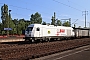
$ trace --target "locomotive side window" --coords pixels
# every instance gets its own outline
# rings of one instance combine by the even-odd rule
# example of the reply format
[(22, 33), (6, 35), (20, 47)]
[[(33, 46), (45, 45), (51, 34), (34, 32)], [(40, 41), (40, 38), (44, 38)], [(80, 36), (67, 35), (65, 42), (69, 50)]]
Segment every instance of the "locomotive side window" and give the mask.
[(40, 30), (39, 26), (36, 30), (36, 31), (40, 31)]

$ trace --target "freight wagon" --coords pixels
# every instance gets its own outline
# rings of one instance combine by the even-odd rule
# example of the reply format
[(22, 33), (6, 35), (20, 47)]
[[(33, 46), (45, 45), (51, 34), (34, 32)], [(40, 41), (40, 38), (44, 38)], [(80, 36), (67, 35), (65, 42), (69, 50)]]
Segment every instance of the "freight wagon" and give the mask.
[(24, 38), (27, 42), (28, 40), (33, 42), (34, 41), (46, 41), (55, 40), (59, 40), (65, 38), (69, 38), (74, 37), (75, 33), (74, 35), (74, 29), (71, 27), (60, 26), (48, 25), (34, 24), (30, 24), (32, 25), (29, 25), (25, 32), (25, 38)]
[(77, 38), (79, 38), (90, 37), (90, 28), (74, 28), (75, 36)]

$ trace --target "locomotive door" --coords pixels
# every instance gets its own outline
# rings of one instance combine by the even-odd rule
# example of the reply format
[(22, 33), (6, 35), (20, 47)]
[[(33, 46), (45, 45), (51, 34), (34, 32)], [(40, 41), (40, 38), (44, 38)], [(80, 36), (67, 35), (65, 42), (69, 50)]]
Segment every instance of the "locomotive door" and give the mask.
[(37, 37), (40, 37), (40, 28), (38, 28), (40, 27), (36, 28), (36, 33)]

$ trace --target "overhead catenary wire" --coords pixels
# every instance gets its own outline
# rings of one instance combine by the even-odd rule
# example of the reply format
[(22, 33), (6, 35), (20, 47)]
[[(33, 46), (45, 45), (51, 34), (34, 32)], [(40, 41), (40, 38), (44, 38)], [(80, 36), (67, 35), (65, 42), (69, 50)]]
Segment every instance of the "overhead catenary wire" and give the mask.
[[(54, 1), (62, 4), (66, 6), (70, 7), (79, 11), (82, 11), (78, 9), (70, 6), (68, 5), (55, 0), (52, 1)], [(67, 1), (75, 4), (81, 7), (83, 6), (81, 6), (79, 4), (72, 2), (69, 0)], [(45, 8), (48, 8), (37, 4), (33, 4), (36, 5), (37, 7), (37, 5)], [(30, 4), (29, 2), (25, 2), (23, 3)], [(19, 0), (22, 1), (24, 0)], [(49, 9), (51, 9), (50, 7)], [(84, 8), (85, 7), (83, 7), (83, 8)]]
[[(86, 8), (76, 3), (69, 0), (67, 0), (67, 1), (75, 4), (80, 7), (84, 8), (86, 11)], [(84, 12), (83, 10), (82, 12)], [(90, 11), (90, 10), (89, 9), (89, 11)]]
[(77, 19), (70, 25), (75, 24), (76, 20), (77, 21), (79, 20)]
[[(31, 11), (35, 11), (27, 8), (25, 8), (21, 7), (12, 5), (7, 4), (9, 5), (7, 6), (17, 7), (15, 8), (23, 9)], [(27, 16), (24, 14), (20, 14), (11, 12), (14, 14), (18, 15)], [(0, 1), (0, 4), (4, 4), (5, 3), (1, 3)]]
[(76, 5), (85, 9), (86, 9), (86, 8), (82, 6), (77, 3), (73, 2), (69, 0), (67, 0), (67, 1), (72, 3)]
[[(53, 10), (52, 8), (48, 8), (44, 6), (36, 4), (33, 5), (37, 6), (41, 6), (40, 7), (48, 9)], [(31, 4), (33, 3), (22, 1), (24, 0), (18, 0), (21, 1), (27, 4)], [(57, 17), (60, 17), (58, 14)], [(59, 11), (58, 11), (56, 12), (61, 12)]]
[[(29, 10), (32, 11), (36, 11), (28, 8), (25, 8), (17, 6), (7, 4), (10, 6), (15, 7), (21, 9)], [(72, 7), (62, 3), (62, 4), (72, 8)], [(42, 13), (49, 14), (49, 13), (42, 12)], [(0, 1), (0, 4), (4, 4), (5, 3), (1, 3)], [(54, 1), (56, 0), (52, 0)], [(56, 2), (58, 2), (57, 0)], [(59, 3), (60, 3), (60, 2), (59, 1)], [(74, 7), (74, 9), (75, 9), (75, 8)], [(79, 9), (79, 11), (80, 11), (80, 10)]]
[[(17, 7), (15, 8), (23, 9), (31, 11), (36, 11), (29, 8), (25, 8), (21, 7), (8, 4), (8, 6)], [(42, 12), (42, 13), (49, 14), (49, 13)], [(0, 4), (4, 4), (5, 3), (1, 3), (0, 1)]]
[[(37, 6), (44, 7), (44, 8), (47, 8), (48, 7), (42, 6), (37, 4), (33, 4)], [(26, 3), (26, 4), (31, 4), (29, 2), (25, 2), (26, 1), (20, 0), (22, 2)], [(69, 7), (76, 9), (73, 7), (70, 6)], [(58, 14), (57, 17), (60, 17)], [(52, 10), (51, 8), (48, 8), (48, 9), (51, 9)], [(81, 11), (80, 9), (79, 11)], [(58, 11), (59, 13), (60, 11)], [(75, 16), (77, 16), (76, 14)], [(67, 5), (68, 6), (68, 5)]]
[[(28, 8), (27, 8), (16, 6), (7, 4), (10, 6), (15, 7), (21, 9), (23, 9), (31, 11), (36, 11)], [(49, 13), (42, 12), (42, 13), (49, 14)], [(0, 4), (4, 4), (5, 3), (0, 3)], [(18, 14), (21, 15), (23, 14)], [(15, 14), (15, 13), (14, 12), (14, 14)], [(16, 12), (16, 14), (17, 14), (17, 13)], [(59, 17), (59, 16), (58, 15), (58, 17)]]
[[(36, 11), (28, 8), (25, 8), (21, 7), (8, 4), (8, 6), (17, 7), (15, 8), (23, 9), (31, 11)], [(12, 13), (16, 15), (27, 16), (23, 14), (14, 13)], [(49, 14), (49, 13), (42, 12), (42, 13), (47, 14)], [(0, 1), (0, 4), (4, 4), (5, 3), (1, 3)], [(52, 14), (50, 14), (50, 15), (51, 15)], [(45, 17), (44, 16), (44, 18), (45, 18)]]
[[(52, 0), (58, 3), (62, 4), (69, 7), (79, 11), (81, 12), (83, 11), (76, 8), (70, 6), (61, 2), (54, 0)], [(86, 11), (84, 11), (85, 13), (85, 28), (86, 26)]]
[[(36, 11), (28, 8), (25, 8), (21, 7), (8, 4), (8, 6), (17, 7), (15, 8), (23, 9), (31, 11)], [(49, 14), (49, 13), (42, 12), (42, 13), (47, 14)], [(1, 3), (0, 1), (0, 4), (4, 4), (5, 3)], [(17, 14), (19, 13), (15, 13), (13, 14)], [(21, 15), (23, 14), (18, 14)], [(52, 14), (50, 14), (50, 15), (51, 15)], [(58, 15), (58, 17), (59, 17), (59, 16)]]
[(70, 6), (59, 1), (53, 0), (53, 1), (61, 4), (71, 8), (76, 10), (82, 12), (82, 10), (80, 10), (71, 6)]
[[(52, 10), (52, 8), (49, 8), (41, 5), (35, 4), (33, 5), (38, 6), (39, 6), (43, 8), (50, 9)], [(27, 4), (32, 4), (34, 3), (26, 2), (23, 0), (18, 0)]]

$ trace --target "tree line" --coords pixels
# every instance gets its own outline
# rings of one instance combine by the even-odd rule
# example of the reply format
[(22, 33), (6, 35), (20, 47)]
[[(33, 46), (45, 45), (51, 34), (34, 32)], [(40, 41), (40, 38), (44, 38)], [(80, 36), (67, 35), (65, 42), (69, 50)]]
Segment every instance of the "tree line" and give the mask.
[[(3, 35), (8, 34), (13, 35), (18, 34), (19, 35), (24, 34), (25, 30), (26, 29), (28, 25), (37, 23), (39, 24), (46, 25), (47, 24), (61, 26), (61, 25), (66, 26), (70, 26), (70, 22), (68, 21), (64, 21), (66, 22), (62, 23), (61, 20), (55, 18), (55, 13), (54, 11), (54, 16), (51, 17), (51, 23), (48, 23), (44, 21), (43, 20), (40, 13), (37, 12), (33, 14), (31, 14), (30, 20), (20, 19), (12, 19), (11, 14), (10, 15), (11, 10), (8, 9), (8, 5), (4, 4), (5, 5), (1, 6), (1, 17), (2, 23), (0, 23), (0, 35)], [(13, 29), (8, 31), (3, 28), (9, 28)]]

